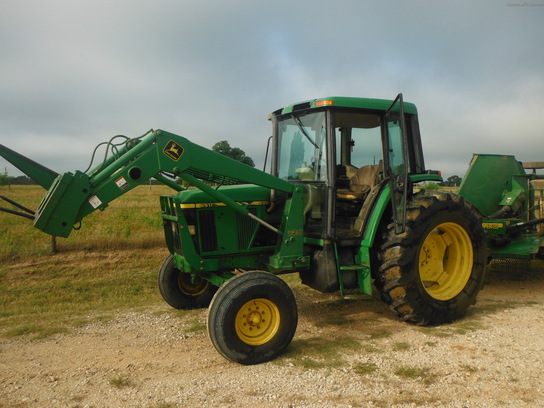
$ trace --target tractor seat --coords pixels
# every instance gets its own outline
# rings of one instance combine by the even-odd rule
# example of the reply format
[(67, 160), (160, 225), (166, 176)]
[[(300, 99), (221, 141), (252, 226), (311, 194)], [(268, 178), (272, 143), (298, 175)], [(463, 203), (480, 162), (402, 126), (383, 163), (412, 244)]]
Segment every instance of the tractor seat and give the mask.
[(378, 184), (379, 180), (380, 165), (366, 165), (356, 170), (354, 174), (350, 178), (350, 185), (349, 189), (338, 189), (337, 194), (338, 198), (348, 200), (363, 200), (367, 195), (371, 188)]

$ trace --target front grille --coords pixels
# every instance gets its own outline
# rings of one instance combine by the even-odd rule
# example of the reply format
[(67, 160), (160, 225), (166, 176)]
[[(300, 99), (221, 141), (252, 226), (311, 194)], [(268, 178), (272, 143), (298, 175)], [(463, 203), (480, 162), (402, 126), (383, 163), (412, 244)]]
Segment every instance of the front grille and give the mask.
[(199, 225), (198, 227), (200, 242), (201, 252), (212, 252), (217, 251), (217, 238), (215, 218), (215, 214), (214, 210), (202, 210), (198, 212), (198, 221)]
[[(252, 219), (247, 216), (237, 213), (238, 237), (238, 246), (240, 250), (247, 249), (249, 246), (256, 227), (257, 221)], [(256, 211), (252, 207), (249, 211), (255, 216)]]

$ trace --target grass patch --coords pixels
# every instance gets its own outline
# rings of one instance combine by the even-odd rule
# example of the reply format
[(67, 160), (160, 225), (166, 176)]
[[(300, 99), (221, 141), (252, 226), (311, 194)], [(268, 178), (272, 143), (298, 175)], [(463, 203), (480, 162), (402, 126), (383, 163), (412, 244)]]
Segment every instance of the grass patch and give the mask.
[(472, 332), (485, 329), (485, 325), (477, 321), (463, 320), (462, 320), (453, 324), (451, 328), (457, 334), (463, 335)]
[(429, 369), (416, 367), (408, 366), (401, 366), (397, 368), (396, 368), (394, 372), (394, 374), (401, 377), (413, 379), (425, 376), (428, 370)]
[(422, 380), (428, 385), (435, 381), (437, 375), (431, 373), (430, 369), (426, 368), (411, 366), (403, 366), (405, 365), (397, 367), (394, 371), (394, 374), (402, 378)]
[(406, 351), (410, 349), (411, 347), (411, 345), (409, 343), (405, 342), (395, 342), (392, 347), (394, 351)]
[(441, 326), (439, 327), (422, 327), (418, 328), (419, 331), (423, 333), (434, 337), (443, 338), (448, 338), (453, 337), (454, 333), (450, 328)]
[(133, 383), (129, 377), (123, 375), (119, 375), (109, 379), (109, 384), (112, 386), (116, 388), (121, 388), (128, 387), (133, 385)]
[(195, 317), (188, 322), (188, 326), (185, 331), (188, 333), (196, 333), (194, 334), (206, 332), (207, 327), (206, 322), (202, 321), (202, 319)]
[(392, 336), (392, 333), (389, 331), (385, 329), (374, 330), (370, 335), (370, 338), (373, 340), (388, 338)]
[(462, 370), (468, 373), (475, 373), (479, 371), (480, 370), (476, 367), (466, 364), (462, 364), (460, 367)]
[(505, 301), (491, 300), (486, 300), (485, 303), (480, 303), (472, 309), (470, 311), (471, 315), (479, 318), (487, 316), (487, 315), (505, 310), (516, 308), (522, 306), (534, 306), (540, 303), (532, 301), (524, 302)]
[(296, 365), (307, 369), (322, 368), (339, 368), (346, 364), (341, 355), (350, 353), (361, 348), (359, 341), (349, 337), (327, 339), (318, 337), (307, 339), (297, 339), (292, 341), (284, 358), (288, 358)]
[(378, 366), (374, 363), (359, 363), (353, 367), (353, 371), (357, 374), (362, 375), (371, 374), (378, 370)]
[(340, 326), (349, 324), (354, 323), (354, 321), (344, 316), (330, 316), (326, 318), (315, 323), (315, 326), (319, 328), (321, 327), (330, 326)]
[[(418, 328), (419, 331), (430, 336), (441, 338), (448, 338), (452, 337), (456, 335), (465, 335), (472, 332), (486, 329), (485, 325), (477, 320), (465, 318), (461, 320), (457, 321), (446, 326), (432, 327), (422, 327)], [(427, 342), (426, 345), (436, 344), (433, 342)]]
[(371, 343), (367, 343), (363, 345), (363, 351), (367, 353), (382, 353), (383, 351), (383, 350), (375, 346), (377, 345)]
[(4, 335), (5, 337), (30, 336), (34, 340), (38, 340), (57, 334), (65, 334), (69, 332), (68, 328), (61, 326), (55, 326), (33, 325), (24, 325), (5, 331)]

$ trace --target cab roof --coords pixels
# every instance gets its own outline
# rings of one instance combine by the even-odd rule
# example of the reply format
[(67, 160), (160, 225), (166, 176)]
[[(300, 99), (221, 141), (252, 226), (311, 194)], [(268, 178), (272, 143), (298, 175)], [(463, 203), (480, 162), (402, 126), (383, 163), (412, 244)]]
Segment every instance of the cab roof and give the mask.
[[(273, 112), (278, 115), (289, 114), (297, 111), (325, 107), (342, 107), (346, 108), (385, 111), (389, 108), (394, 101), (393, 100), (379, 99), (335, 96), (333, 97), (326, 97), (310, 100), (288, 105)], [(404, 113), (417, 114), (417, 107), (412, 103), (404, 102)]]

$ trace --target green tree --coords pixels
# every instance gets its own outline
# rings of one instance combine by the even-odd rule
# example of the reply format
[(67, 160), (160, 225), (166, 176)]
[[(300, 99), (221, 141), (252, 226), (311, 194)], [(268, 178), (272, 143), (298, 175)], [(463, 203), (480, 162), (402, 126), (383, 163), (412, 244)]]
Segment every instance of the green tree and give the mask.
[(243, 150), (237, 147), (231, 147), (227, 141), (221, 141), (213, 144), (212, 150), (216, 152), (236, 160), (248, 165), (252, 167), (256, 167), (254, 161), (248, 156), (246, 154)]
[(3, 172), (5, 173), (0, 173), (0, 186), (2, 186), (7, 185), (9, 181), (9, 177), (7, 171)]
[(451, 187), (457, 187), (461, 184), (462, 180), (462, 178), (456, 175), (454, 175), (449, 177), (442, 183), (441, 184), (442, 186)]
[(425, 190), (438, 190), (440, 189), (440, 185), (436, 183), (432, 182), (429, 182), (425, 184)]
[[(23, 175), (15, 177), (11, 176), (7, 176), (7, 184), (14, 185), (38, 185), (35, 181), (28, 177), (24, 175)], [(2, 185), (1, 183), (0, 181), (0, 185)]]

